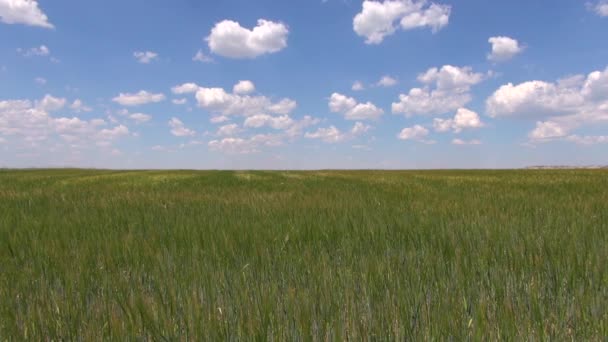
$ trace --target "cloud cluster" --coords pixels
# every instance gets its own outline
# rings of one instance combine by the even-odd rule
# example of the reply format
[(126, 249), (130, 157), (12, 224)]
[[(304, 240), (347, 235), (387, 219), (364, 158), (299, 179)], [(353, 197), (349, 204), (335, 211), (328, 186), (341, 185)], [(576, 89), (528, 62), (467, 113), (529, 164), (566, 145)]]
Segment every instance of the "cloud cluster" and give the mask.
[(343, 132), (334, 126), (333, 125), (326, 128), (319, 128), (315, 131), (306, 133), (304, 137), (311, 139), (319, 139), (325, 142), (330, 143), (336, 143), (355, 138), (368, 132), (372, 127), (361, 122), (356, 122), (352, 128), (347, 132)]
[(429, 144), (435, 143), (431, 140), (426, 140), (426, 138), (429, 134), (429, 130), (421, 125), (414, 125), (416, 126), (404, 128), (398, 135), (398, 139), (403, 140), (411, 140)]
[(252, 29), (244, 28), (237, 22), (229, 20), (223, 20), (215, 25), (206, 39), (211, 52), (226, 57), (239, 59), (248, 58), (254, 58), (266, 54), (275, 53), (283, 49), (287, 46), (287, 39), (289, 31), (286, 25), (279, 22), (275, 22), (263, 19), (258, 19), (257, 26)]
[(330, 97), (328, 105), (331, 112), (342, 114), (346, 120), (373, 120), (378, 118), (383, 115), (384, 111), (370, 102), (363, 103), (359, 103), (353, 98), (337, 93), (333, 93)]
[(264, 114), (274, 114), (285, 115), (289, 114), (297, 107), (297, 103), (290, 99), (285, 98), (275, 102), (265, 96), (259, 95), (260, 96), (246, 95), (255, 90), (255, 85), (250, 81), (241, 81), (233, 87), (233, 92), (229, 93), (222, 88), (207, 88), (198, 86), (192, 83), (187, 83), (173, 88), (173, 92), (181, 94), (192, 92), (196, 92), (195, 96), (198, 106), (205, 109), (218, 116), (229, 116), (233, 115), (250, 116)]
[(604, 70), (591, 72), (587, 76), (581, 75), (570, 76), (553, 83), (549, 82), (534, 80), (515, 85), (511, 83), (503, 85), (486, 100), (486, 113), (490, 116), (496, 118), (503, 118), (507, 117), (537, 120), (536, 127), (528, 136), (533, 140), (553, 139), (567, 136), (574, 129), (581, 126), (602, 122), (608, 122), (608, 67)]
[(408, 117), (415, 115), (438, 115), (453, 111), (466, 105), (472, 98), (470, 92), (471, 87), (483, 81), (485, 77), (483, 74), (474, 72), (471, 67), (458, 67), (450, 65), (445, 65), (440, 68), (432, 68), (423, 73), (418, 76), (418, 81), (425, 85), (421, 88), (411, 88), (408, 94), (400, 94), (399, 101), (392, 104), (392, 112), (404, 114)]
[(476, 112), (469, 110), (465, 108), (459, 108), (456, 113), (453, 119), (447, 119), (435, 118), (433, 122), (433, 127), (436, 132), (445, 132), (452, 131), (455, 133), (459, 133), (465, 129), (471, 129), (480, 128), (484, 126), (479, 116)]
[[(357, 35), (365, 38), (367, 44), (379, 44), (388, 36), (393, 34), (400, 27), (404, 30), (427, 27), (431, 28), (433, 32), (437, 32), (448, 24), (451, 10), (451, 6), (432, 3), (429, 5), (428, 1), (424, 0), (386, 0), (381, 2), (377, 1), (365, 0), (362, 5), (362, 11), (355, 16), (353, 20), (353, 28)], [(399, 21), (399, 25), (395, 24)]]
[(171, 129), (170, 132), (175, 136), (180, 137), (193, 136), (197, 133), (195, 131), (185, 127), (184, 123), (179, 119), (175, 117), (172, 117), (168, 124)]
[(50, 113), (63, 109), (67, 103), (66, 99), (46, 95), (45, 97), (33, 103), (28, 100), (8, 100), (0, 101), (0, 136), (11, 137), (10, 141), (22, 148), (45, 148), (52, 145), (64, 145), (71, 148), (88, 148), (93, 146), (108, 147), (117, 139), (126, 136), (130, 133), (127, 127), (123, 125), (119, 125), (112, 128), (102, 128), (108, 125), (103, 119), (84, 120), (76, 117), (54, 117)]
[(36, 26), (51, 29), (55, 27), (50, 23), (46, 14), (40, 9), (36, 0), (0, 0), (0, 22), (8, 24), (23, 24), (31, 26)]

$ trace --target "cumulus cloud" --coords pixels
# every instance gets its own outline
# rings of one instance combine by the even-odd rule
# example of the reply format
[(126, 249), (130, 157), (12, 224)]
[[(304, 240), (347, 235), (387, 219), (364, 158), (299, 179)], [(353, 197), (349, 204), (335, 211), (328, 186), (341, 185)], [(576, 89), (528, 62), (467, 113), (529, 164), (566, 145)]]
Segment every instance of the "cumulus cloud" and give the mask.
[(199, 49), (195, 55), (192, 59), (193, 61), (203, 63), (208, 63), (213, 62), (213, 59), (210, 57), (206, 55)]
[(258, 115), (251, 116), (246, 119), (244, 123), (244, 127), (249, 127), (258, 128), (266, 126), (275, 129), (286, 129), (290, 127), (295, 121), (286, 115), (278, 116), (274, 117), (266, 114), (256, 114)]
[(110, 146), (114, 140), (129, 134), (128, 127), (121, 125), (111, 128), (101, 128), (107, 124), (103, 119), (84, 120), (74, 117), (54, 117), (50, 113), (65, 106), (65, 99), (59, 99), (48, 95), (34, 103), (28, 100), (10, 100), (0, 101), (0, 134), (10, 138), (11, 143), (19, 144), (21, 148), (33, 148), (42, 149), (53, 144), (66, 144), (71, 149), (77, 148), (104, 147)]
[(219, 140), (213, 140), (208, 143), (209, 150), (218, 151), (231, 154), (246, 154), (259, 152), (262, 146), (279, 146), (283, 144), (282, 139), (279, 135), (267, 134), (259, 134), (247, 139), (230, 137)]
[(552, 83), (538, 80), (525, 82), (517, 85), (510, 83), (502, 86), (491, 95), (486, 101), (486, 111), (489, 116), (496, 118), (512, 117), (537, 120), (536, 127), (528, 136), (533, 140), (543, 140), (564, 137), (575, 128), (585, 125), (608, 121), (608, 67), (603, 71), (593, 71), (586, 76), (582, 75), (571, 76)]
[(148, 64), (157, 59), (158, 58), (158, 54), (154, 52), (150, 51), (137, 51), (133, 53), (133, 55), (138, 62), (144, 64)]
[(491, 49), (491, 53), (488, 54), (487, 58), (492, 61), (497, 62), (503, 62), (509, 60), (518, 54), (522, 52), (524, 48), (520, 45), (518, 41), (512, 38), (504, 36), (498, 36), (489, 38), (488, 42), (492, 45)]
[(36, 26), (51, 29), (55, 27), (50, 23), (46, 14), (40, 9), (36, 0), (0, 0), (0, 22), (8, 24), (22, 24), (32, 26)]
[(408, 94), (400, 94), (399, 101), (392, 104), (392, 112), (396, 114), (400, 113), (404, 114), (408, 117), (414, 115), (439, 115), (456, 110), (470, 102), (472, 98), (470, 92), (471, 87), (479, 83), (484, 80), (485, 76), (480, 73), (473, 72), (471, 67), (458, 67), (449, 65), (445, 65), (440, 68), (432, 68), (423, 73), (418, 76), (418, 81), (425, 85), (423, 88), (411, 88)]
[(378, 119), (384, 112), (383, 110), (377, 107), (371, 102), (359, 103), (353, 98), (337, 93), (333, 93), (330, 97), (328, 105), (331, 112), (343, 114), (346, 120), (355, 120)]
[(352, 86), (351, 89), (354, 91), (361, 91), (365, 89), (365, 87), (363, 83), (359, 81), (355, 81)]
[(129, 115), (129, 118), (139, 124), (147, 122), (151, 120), (151, 116), (146, 114), (140, 113), (134, 113)]
[(290, 99), (283, 99), (277, 102), (272, 102), (269, 98), (262, 96), (243, 95), (235, 93), (229, 93), (221, 88), (206, 88), (200, 87), (196, 93), (196, 99), (199, 107), (206, 109), (217, 115), (222, 115), (227, 116), (234, 115), (251, 116), (261, 114), (289, 114), (296, 108), (297, 103)]
[(48, 82), (47, 81), (46, 79), (41, 77), (38, 77), (34, 79), (35, 83), (37, 83), (39, 85), (44, 85)]
[(305, 136), (306, 138), (315, 139), (320, 139), (326, 142), (333, 143), (339, 142), (345, 139), (346, 135), (342, 133), (339, 129), (332, 125), (332, 126), (325, 128), (320, 128), (314, 132), (306, 133)]
[(420, 125), (414, 125), (416, 126), (404, 128), (398, 135), (398, 139), (403, 140), (410, 140), (417, 141), (425, 143), (430, 143), (432, 142), (424, 139), (429, 135), (429, 130), (424, 127)]
[(73, 101), (74, 102), (70, 105), (70, 109), (75, 112), (77, 113), (84, 112), (88, 112), (92, 111), (92, 108), (86, 105), (85, 105), (83, 101), (79, 99), (77, 99)]
[(185, 98), (181, 98), (177, 99), (172, 99), (172, 103), (176, 105), (183, 105), (187, 103), (187, 99)]
[(216, 134), (216, 135), (221, 136), (233, 136), (240, 132), (240, 127), (236, 124), (227, 124), (229, 125), (224, 125), (220, 127), (219, 128)]
[(161, 93), (155, 94), (146, 91), (142, 90), (137, 93), (133, 94), (127, 93), (121, 93), (116, 97), (111, 100), (124, 106), (136, 106), (151, 103), (157, 103), (165, 100), (165, 95)]
[(386, 87), (391, 87), (397, 84), (398, 82), (398, 81), (390, 76), (386, 75), (385, 74), (376, 84), (377, 86)]
[(254, 58), (264, 54), (275, 53), (283, 49), (287, 46), (287, 39), (289, 31), (286, 25), (279, 22), (275, 22), (263, 19), (258, 19), (257, 26), (252, 29), (244, 28), (237, 22), (229, 20), (225, 20), (216, 24), (209, 35), (206, 39), (211, 52), (225, 57), (234, 58)]
[(172, 89), (171, 87), (172, 93), (179, 95), (184, 94), (194, 93), (200, 88), (197, 84), (193, 83), (184, 83), (184, 84), (172, 87)]
[(564, 137), (567, 133), (567, 128), (560, 125), (559, 123), (550, 121), (542, 122), (540, 121), (536, 123), (536, 127), (531, 133), (530, 131), (529, 137), (533, 140), (542, 140), (551, 138), (555, 138)]
[(183, 137), (189, 136), (193, 136), (197, 133), (195, 131), (185, 127), (185, 126), (182, 121), (177, 118), (173, 117), (172, 117), (168, 124), (171, 129), (170, 131), (174, 136)]
[(42, 100), (36, 102), (36, 106), (42, 110), (48, 112), (56, 111), (64, 107), (66, 103), (66, 99), (64, 98), (58, 98), (54, 97), (48, 94), (44, 96)]
[(336, 143), (351, 139), (364, 134), (368, 132), (372, 127), (364, 124), (360, 122), (356, 122), (349, 132), (344, 132), (341, 131), (333, 125), (326, 128), (319, 128), (314, 132), (309, 132), (305, 134), (305, 137), (311, 139), (319, 139), (325, 142), (330, 143)]
[(216, 117), (212, 117), (210, 120), (211, 123), (220, 123), (225, 122), (231, 120), (228, 117), (224, 116), (214, 116)]
[(242, 95), (249, 94), (255, 91), (255, 87), (254, 83), (248, 80), (242, 80), (235, 84), (233, 88), (233, 93), (236, 94)]
[(447, 119), (435, 118), (433, 122), (433, 128), (438, 132), (446, 132), (451, 130), (455, 133), (459, 133), (464, 129), (469, 129), (480, 128), (484, 126), (479, 116), (476, 112), (469, 110), (465, 108), (459, 108), (456, 114), (453, 119)]
[(367, 0), (362, 2), (362, 11), (355, 16), (353, 20), (353, 28), (357, 35), (365, 38), (367, 44), (378, 44), (382, 42), (386, 36), (391, 35), (400, 27), (404, 30), (427, 27), (431, 28), (434, 33), (440, 30), (448, 24), (451, 10), (451, 6), (432, 3), (429, 5), (427, 0), (395, 0), (375, 1)]

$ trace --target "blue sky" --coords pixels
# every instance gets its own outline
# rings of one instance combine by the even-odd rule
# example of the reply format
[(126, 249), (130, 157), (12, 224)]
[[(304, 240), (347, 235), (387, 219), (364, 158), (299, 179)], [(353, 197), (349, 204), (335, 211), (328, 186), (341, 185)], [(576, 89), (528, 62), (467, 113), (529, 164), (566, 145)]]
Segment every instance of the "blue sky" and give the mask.
[(608, 165), (608, 0), (580, 1), (395, 0), (385, 1), (328, 0), (258, 1), (132, 0), (128, 1), (0, 0), (0, 167), (209, 168), (315, 169), (320, 168), (505, 168), (535, 165)]

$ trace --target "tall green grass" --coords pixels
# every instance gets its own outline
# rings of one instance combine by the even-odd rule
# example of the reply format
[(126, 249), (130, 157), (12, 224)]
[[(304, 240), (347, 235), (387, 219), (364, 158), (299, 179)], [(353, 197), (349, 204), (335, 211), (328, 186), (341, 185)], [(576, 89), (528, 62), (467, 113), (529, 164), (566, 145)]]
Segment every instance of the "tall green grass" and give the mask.
[(247, 172), (39, 170), (23, 171), (0, 171), (0, 339), (65, 340), (133, 339), (230, 340), (401, 340), (454, 339), (497, 340), (546, 339), (603, 340), (608, 336), (608, 171), (408, 171)]

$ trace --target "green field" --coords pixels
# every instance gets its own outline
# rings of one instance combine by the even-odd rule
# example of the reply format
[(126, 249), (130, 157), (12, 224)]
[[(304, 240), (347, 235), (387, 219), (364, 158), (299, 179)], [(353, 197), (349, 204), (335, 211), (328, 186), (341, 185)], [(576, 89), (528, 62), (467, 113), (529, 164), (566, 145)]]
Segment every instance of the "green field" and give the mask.
[(304, 172), (174, 171), (0, 170), (0, 340), (97, 340), (101, 339), (208, 340), (349, 340), (507, 339), (605, 340), (608, 335), (608, 171), (593, 170), (445, 171), (326, 171)]

